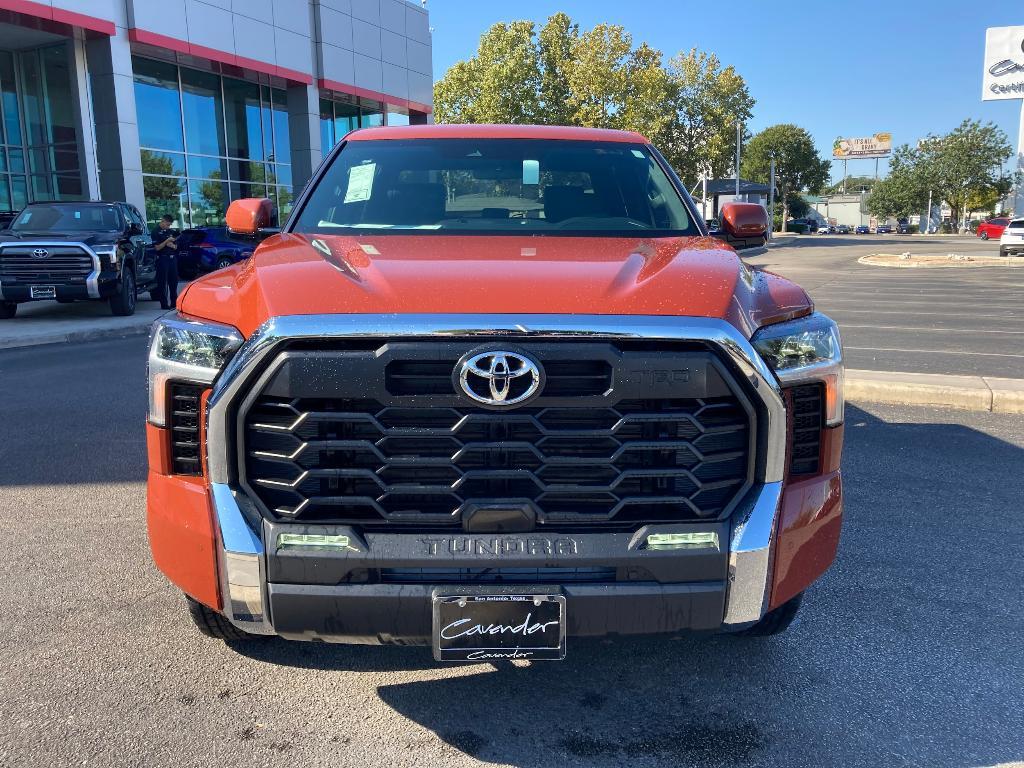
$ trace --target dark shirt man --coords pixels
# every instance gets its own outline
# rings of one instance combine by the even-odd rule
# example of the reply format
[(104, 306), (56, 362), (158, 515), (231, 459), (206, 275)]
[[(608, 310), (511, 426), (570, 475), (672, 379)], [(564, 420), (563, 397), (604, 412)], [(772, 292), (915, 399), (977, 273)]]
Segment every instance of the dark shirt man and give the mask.
[(157, 286), (156, 290), (162, 309), (174, 309), (177, 299), (178, 274), (176, 253), (177, 247), (175, 237), (170, 228), (174, 218), (169, 215), (164, 215), (156, 229), (152, 233), (152, 240), (154, 248), (157, 252)]

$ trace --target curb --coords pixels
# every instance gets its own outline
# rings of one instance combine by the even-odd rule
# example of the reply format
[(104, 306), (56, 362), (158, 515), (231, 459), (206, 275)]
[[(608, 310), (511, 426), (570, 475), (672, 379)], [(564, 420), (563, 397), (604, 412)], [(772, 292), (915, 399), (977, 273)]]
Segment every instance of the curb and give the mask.
[(905, 405), (925, 405), (1004, 413), (1024, 414), (1024, 379), (874, 371), (850, 369), (846, 371), (845, 392), (847, 400), (860, 400), (872, 402)]
[(21, 348), (62, 343), (79, 343), (98, 340), (127, 338), (135, 336), (148, 334), (153, 321), (148, 319), (145, 325), (96, 329), (63, 333), (38, 334), (16, 338), (0, 339), (0, 350)]

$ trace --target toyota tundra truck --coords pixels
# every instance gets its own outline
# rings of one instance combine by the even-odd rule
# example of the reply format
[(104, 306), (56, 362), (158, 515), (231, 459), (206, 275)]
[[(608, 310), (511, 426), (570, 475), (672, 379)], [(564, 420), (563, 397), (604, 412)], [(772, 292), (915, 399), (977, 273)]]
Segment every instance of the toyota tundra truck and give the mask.
[[(234, 642), (264, 638), (431, 646), (436, 660), (561, 659), (575, 638), (708, 631), (771, 635), (787, 629), (808, 589), (835, 559), (842, 518), (843, 361), (838, 327), (791, 281), (748, 265), (737, 255), (764, 246), (768, 219), (762, 206), (738, 203), (723, 207), (720, 231), (708, 231), (686, 189), (662, 155), (641, 134), (563, 127), (431, 125), (359, 129), (334, 148), (302, 192), (284, 229), (263, 242), (250, 260), (195, 280), (152, 332), (148, 361), (148, 533), (155, 564), (185, 595), (190, 616), (204, 634)], [(226, 216), (233, 231), (256, 236), (271, 218), (269, 200), (234, 201)]]

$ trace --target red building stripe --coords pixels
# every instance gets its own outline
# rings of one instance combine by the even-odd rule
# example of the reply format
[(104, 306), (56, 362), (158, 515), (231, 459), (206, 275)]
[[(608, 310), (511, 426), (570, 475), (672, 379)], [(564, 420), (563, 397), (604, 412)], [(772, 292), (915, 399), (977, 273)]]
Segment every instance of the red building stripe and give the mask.
[(109, 36), (113, 36), (117, 32), (113, 22), (87, 15), (54, 7), (30, 0), (0, 0), (0, 9), (88, 30)]
[(340, 92), (359, 97), (383, 102), (392, 105), (427, 113), (432, 112), (432, 106), (379, 92), (324, 78), (320, 78), (318, 83), (321, 88)]

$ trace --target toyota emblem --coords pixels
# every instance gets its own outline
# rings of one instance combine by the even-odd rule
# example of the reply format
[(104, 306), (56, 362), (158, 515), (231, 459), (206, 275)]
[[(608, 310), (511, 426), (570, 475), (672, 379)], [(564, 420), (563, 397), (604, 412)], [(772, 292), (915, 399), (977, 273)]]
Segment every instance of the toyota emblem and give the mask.
[(32, 251), (32, 257), (36, 259), (43, 259), (48, 257), (49, 253), (47, 249), (43, 248), (37, 248)]
[(542, 388), (543, 374), (540, 364), (523, 354), (504, 350), (493, 350), (469, 355), (456, 365), (453, 377), (464, 394), (474, 401), (492, 407), (507, 407), (520, 404), (532, 398)]

